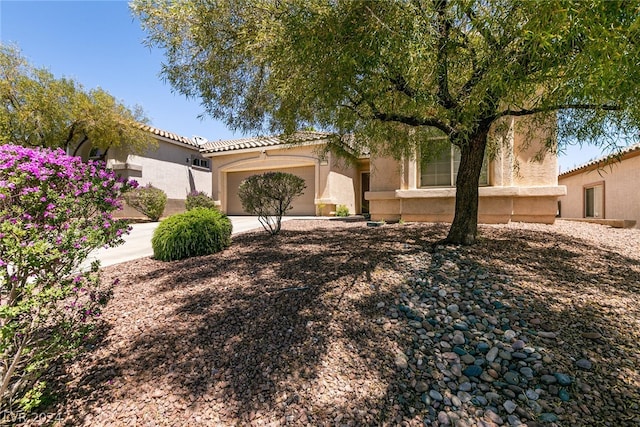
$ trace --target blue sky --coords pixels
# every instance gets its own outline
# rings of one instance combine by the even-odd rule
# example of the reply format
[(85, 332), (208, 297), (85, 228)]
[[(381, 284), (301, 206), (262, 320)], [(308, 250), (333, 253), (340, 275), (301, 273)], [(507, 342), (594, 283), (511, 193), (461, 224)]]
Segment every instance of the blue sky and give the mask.
[[(181, 95), (173, 94), (169, 84), (162, 82), (159, 76), (163, 56), (160, 50), (147, 48), (142, 44), (145, 34), (129, 11), (127, 0), (82, 0), (54, 1), (0, 0), (0, 41), (5, 44), (14, 43), (34, 66), (47, 68), (58, 77), (70, 77), (84, 85), (87, 89), (101, 87), (129, 106), (141, 105), (155, 127), (187, 136), (199, 135), (211, 140), (239, 138), (244, 135), (231, 132), (223, 123), (207, 118), (200, 120), (197, 116), (203, 112), (198, 100), (188, 100)], [(601, 156), (600, 149), (593, 147), (570, 147), (559, 158), (560, 167), (563, 171)]]

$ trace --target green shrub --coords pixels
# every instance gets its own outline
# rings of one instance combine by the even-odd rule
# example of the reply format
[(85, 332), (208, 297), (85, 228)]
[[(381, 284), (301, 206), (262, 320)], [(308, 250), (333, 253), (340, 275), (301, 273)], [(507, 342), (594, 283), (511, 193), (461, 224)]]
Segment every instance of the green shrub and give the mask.
[(344, 205), (338, 205), (336, 209), (336, 216), (341, 217), (348, 217), (350, 214), (348, 207)]
[(155, 258), (164, 261), (169, 261), (210, 254), (223, 250), (231, 244), (231, 237), (232, 225), (227, 216), (216, 210), (199, 207), (183, 213), (173, 215), (163, 220), (155, 231), (152, 240), (152, 246)]
[(145, 185), (147, 186), (137, 188), (126, 193), (125, 195), (125, 199), (128, 205), (146, 216), (152, 221), (158, 221), (164, 211), (167, 200), (167, 194), (162, 190), (154, 187), (150, 184)]
[(99, 280), (99, 261), (94, 261), (89, 268), (82, 267), (91, 251), (105, 246), (114, 247), (121, 243), (129, 228), (125, 221), (113, 219), (113, 214), (122, 208), (122, 193), (138, 184), (118, 177), (101, 162), (84, 162), (78, 157), (67, 156), (64, 151), (0, 144), (0, 415), (0, 424), (10, 423), (13, 415), (32, 411), (50, 401), (55, 390), (48, 388), (47, 379), (53, 362), (73, 359), (94, 338), (101, 311), (109, 296), (110, 285)]
[(217, 209), (216, 205), (214, 200), (205, 193), (197, 191), (191, 191), (187, 196), (185, 204), (186, 210), (189, 211), (193, 209), (198, 207), (202, 207), (212, 209)]
[(240, 184), (238, 192), (244, 210), (257, 216), (266, 231), (273, 235), (278, 234), (281, 228), (281, 217), (292, 208), (291, 203), (294, 198), (300, 196), (306, 187), (303, 179), (293, 174), (281, 172), (268, 172), (263, 174), (250, 176)]

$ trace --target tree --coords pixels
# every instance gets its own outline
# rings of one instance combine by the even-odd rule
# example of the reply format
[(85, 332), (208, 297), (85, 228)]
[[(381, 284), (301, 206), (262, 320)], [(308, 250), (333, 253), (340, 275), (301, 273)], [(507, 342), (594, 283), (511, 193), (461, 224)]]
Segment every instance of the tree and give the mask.
[(239, 187), (238, 192), (244, 210), (257, 216), (264, 229), (272, 235), (278, 234), (281, 229), (281, 218), (292, 208), (291, 204), (293, 199), (301, 195), (306, 187), (304, 180), (293, 174), (281, 172), (268, 172), (258, 175), (253, 175), (242, 181)]
[(545, 148), (554, 152), (558, 135), (602, 144), (611, 127), (629, 135), (638, 128), (639, 37), (640, 17), (638, 1), (563, 0), (535, 1), (509, 0), (391, 0), (378, 2), (314, 0), (221, 2), (133, 0), (132, 8), (149, 34), (148, 43), (165, 49), (167, 61), (161, 72), (180, 93), (201, 99), (207, 113), (242, 131), (280, 130), (288, 134), (307, 125), (341, 134), (352, 133), (375, 154), (390, 153), (397, 157), (415, 155), (417, 148), (428, 149), (444, 136), (462, 151), (457, 182), (455, 216), (447, 238), (449, 242), (471, 244), (477, 233), (478, 181), (486, 148), (507, 117), (525, 117), (529, 128), (539, 133), (542, 127), (550, 135)]
[(104, 90), (99, 88), (87, 91), (78, 83), (68, 78), (55, 78), (48, 70), (31, 66), (15, 47), (0, 45), (0, 143), (8, 143), (30, 147), (61, 148), (76, 156), (84, 146), (89, 143), (94, 147), (101, 150), (103, 159), (110, 148), (125, 146), (132, 152), (140, 153), (155, 141), (149, 133), (141, 129), (141, 124), (147, 121), (141, 109), (137, 107), (131, 110), (125, 106)]

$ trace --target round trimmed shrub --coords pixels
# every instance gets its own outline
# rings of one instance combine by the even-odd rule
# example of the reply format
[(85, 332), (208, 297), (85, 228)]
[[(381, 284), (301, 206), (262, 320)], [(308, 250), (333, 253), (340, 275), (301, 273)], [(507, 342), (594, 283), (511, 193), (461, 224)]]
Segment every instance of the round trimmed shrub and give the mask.
[(212, 209), (217, 209), (216, 205), (214, 200), (205, 193), (198, 191), (192, 191), (187, 195), (185, 205), (187, 212), (198, 207), (202, 207)]
[(170, 216), (161, 222), (155, 231), (152, 240), (152, 246), (155, 258), (164, 261), (169, 261), (182, 259), (195, 256), (208, 255), (222, 250), (230, 246), (231, 240), (232, 225), (227, 216), (218, 211), (200, 207), (186, 212)]

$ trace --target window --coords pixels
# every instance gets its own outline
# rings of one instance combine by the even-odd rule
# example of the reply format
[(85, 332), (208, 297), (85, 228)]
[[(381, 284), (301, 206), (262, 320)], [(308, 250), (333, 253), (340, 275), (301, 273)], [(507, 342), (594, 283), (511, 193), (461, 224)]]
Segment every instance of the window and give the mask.
[(209, 167), (209, 161), (204, 159), (194, 158), (192, 162), (192, 165), (196, 167), (204, 168), (208, 169)]
[[(423, 187), (451, 187), (455, 186), (461, 157), (460, 151), (458, 147), (452, 145), (444, 150), (444, 152), (435, 158), (430, 158), (422, 157), (420, 163), (420, 185)], [(485, 156), (482, 168), (479, 183), (481, 185), (488, 185), (488, 163)]]
[(604, 184), (597, 184), (595, 185), (587, 186), (584, 190), (584, 214), (585, 218), (604, 218)]

